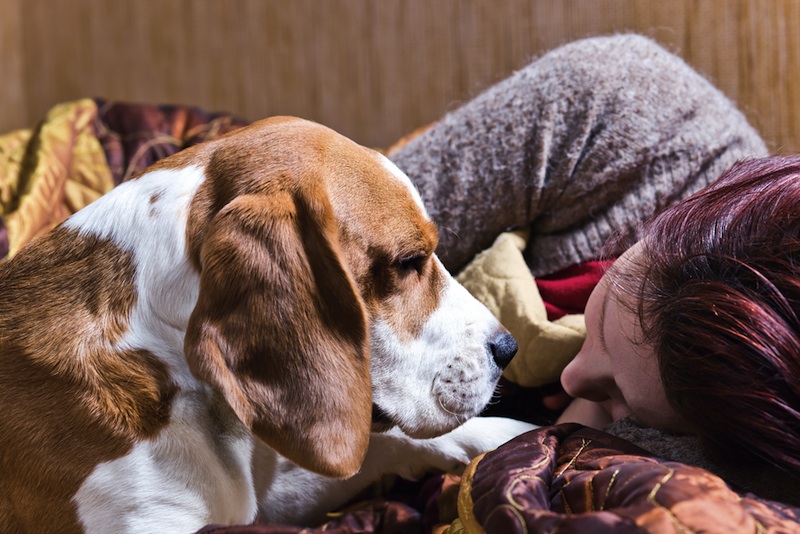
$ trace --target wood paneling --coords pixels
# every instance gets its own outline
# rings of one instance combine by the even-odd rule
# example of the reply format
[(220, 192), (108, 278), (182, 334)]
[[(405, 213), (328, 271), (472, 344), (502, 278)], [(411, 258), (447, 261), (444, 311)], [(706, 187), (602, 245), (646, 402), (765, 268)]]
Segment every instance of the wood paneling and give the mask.
[(0, 56), (5, 80), (0, 86), (0, 131), (32, 125), (56, 102), (90, 96), (121, 100), (193, 104), (212, 110), (232, 111), (250, 120), (274, 114), (295, 114), (322, 122), (363, 143), (383, 147), (412, 129), (434, 119), (549, 49), (576, 38), (613, 32), (634, 31), (649, 35), (680, 55), (734, 99), (777, 152), (800, 151), (800, 1), (783, 0), (465, 0), (0, 0)]
[(25, 0), (0, 0), (0, 71), (2, 75), (0, 83), (0, 133), (27, 125), (27, 100), (23, 75), (23, 66), (26, 61), (21, 44), (22, 5)]

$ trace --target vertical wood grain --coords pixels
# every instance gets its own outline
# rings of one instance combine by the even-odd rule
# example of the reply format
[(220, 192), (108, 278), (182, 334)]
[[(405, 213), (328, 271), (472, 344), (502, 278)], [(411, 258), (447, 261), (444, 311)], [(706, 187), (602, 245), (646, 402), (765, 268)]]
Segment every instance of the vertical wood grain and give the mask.
[(2, 82), (0, 82), (0, 134), (13, 129), (27, 127), (27, 116), (26, 111), (27, 95), (23, 77), (23, 67), (25, 60), (21, 40), (22, 36), (21, 32), (22, 16), (21, 6), (24, 0), (4, 0), (0, 7), (0, 73), (2, 73)]
[(362, 143), (384, 147), (413, 128), (434, 120), (550, 48), (586, 36), (631, 31), (651, 36), (682, 57), (735, 100), (776, 151), (800, 151), (800, 2), (793, 0), (513, 0), (153, 0), (6, 0), (0, 3), (0, 52), (5, 80), (0, 86), (0, 131), (33, 124), (56, 102), (91, 96), (142, 102), (172, 102), (234, 112), (249, 120), (276, 114), (294, 114), (323, 122)]

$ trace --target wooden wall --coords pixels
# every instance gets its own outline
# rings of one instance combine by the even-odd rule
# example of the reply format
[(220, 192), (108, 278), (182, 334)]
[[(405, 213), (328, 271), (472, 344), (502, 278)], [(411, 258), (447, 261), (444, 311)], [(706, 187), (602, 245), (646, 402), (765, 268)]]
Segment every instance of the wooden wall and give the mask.
[(777, 152), (800, 151), (800, 2), (794, 0), (385, 0), (0, 0), (0, 132), (32, 125), (56, 102), (90, 96), (122, 100), (195, 104), (211, 110), (230, 110), (250, 120), (274, 114), (294, 114), (320, 121), (365, 144), (383, 147), (413, 128), (430, 121), (548, 49), (575, 38), (612, 32), (634, 31), (650, 35), (686, 59), (736, 101)]

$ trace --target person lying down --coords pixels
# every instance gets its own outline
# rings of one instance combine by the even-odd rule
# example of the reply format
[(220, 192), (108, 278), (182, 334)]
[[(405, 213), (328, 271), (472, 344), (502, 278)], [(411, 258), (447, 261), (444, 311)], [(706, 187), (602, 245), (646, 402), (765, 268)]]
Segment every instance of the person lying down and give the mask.
[[(596, 260), (617, 258), (596, 286), (585, 308), (586, 339), (578, 353), (558, 367), (564, 391), (572, 401), (558, 420), (579, 422), (627, 438), (656, 454), (704, 467), (748, 489), (783, 502), (800, 502), (800, 280), (800, 156), (771, 157), (763, 140), (729, 99), (679, 58), (649, 39), (632, 34), (576, 41), (548, 53), (443, 118), (390, 153), (390, 157), (414, 182), (440, 231), (439, 256), (451, 272), (459, 272), (506, 231), (520, 228), (527, 239), (522, 256), (534, 278)], [(525, 351), (524, 345), (508, 370), (534, 367), (548, 355)], [(783, 474), (778, 484), (772, 475), (776, 470)]]

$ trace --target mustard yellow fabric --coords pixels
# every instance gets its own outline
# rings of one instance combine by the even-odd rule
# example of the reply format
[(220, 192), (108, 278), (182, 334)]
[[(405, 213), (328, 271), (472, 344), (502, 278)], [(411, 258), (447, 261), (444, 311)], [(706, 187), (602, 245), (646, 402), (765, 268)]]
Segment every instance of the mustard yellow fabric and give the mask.
[(114, 185), (103, 149), (94, 132), (93, 123), (97, 114), (97, 108), (93, 100), (86, 99), (57, 105), (52, 108), (38, 127), (30, 130), (20, 130), (0, 136), (0, 213), (7, 229), (9, 242), (9, 257), (16, 253), (23, 245), (57, 225), (69, 216), (112, 189)]
[(584, 315), (567, 315), (554, 322), (548, 321), (545, 307), (533, 277), (522, 254), (528, 238), (527, 231), (501, 233), (490, 248), (477, 255), (457, 277), (460, 283), (488, 308), (515, 337), (520, 349), (503, 375), (511, 381), (526, 387), (535, 387), (558, 381), (562, 370), (580, 349), (585, 337)]
[(484, 534), (484, 529), (476, 519), (474, 515), (474, 503), (472, 499), (472, 484), (477, 466), (487, 453), (484, 452), (472, 460), (466, 468), (462, 478), (457, 498), (458, 516), (445, 531), (445, 534)]

